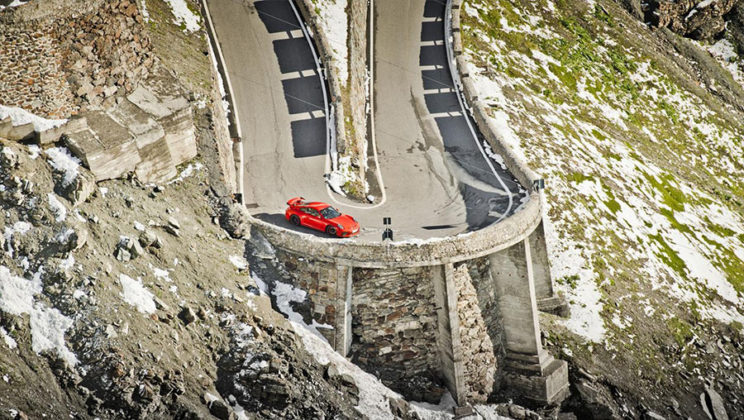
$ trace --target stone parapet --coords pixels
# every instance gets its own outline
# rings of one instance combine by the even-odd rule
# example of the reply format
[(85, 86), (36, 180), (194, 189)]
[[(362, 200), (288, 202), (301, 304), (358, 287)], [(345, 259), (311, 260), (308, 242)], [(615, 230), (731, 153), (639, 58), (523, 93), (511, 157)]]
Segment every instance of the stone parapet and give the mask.
[(275, 247), (321, 260), (335, 262), (356, 267), (379, 268), (411, 267), (443, 264), (445, 262), (458, 262), (484, 256), (508, 247), (528, 237), (542, 220), (541, 205), (536, 193), (532, 193), (524, 208), (503, 221), (480, 230), (449, 237), (418, 241), (409, 241), (388, 243), (322, 238), (288, 229), (254, 218), (251, 222)]

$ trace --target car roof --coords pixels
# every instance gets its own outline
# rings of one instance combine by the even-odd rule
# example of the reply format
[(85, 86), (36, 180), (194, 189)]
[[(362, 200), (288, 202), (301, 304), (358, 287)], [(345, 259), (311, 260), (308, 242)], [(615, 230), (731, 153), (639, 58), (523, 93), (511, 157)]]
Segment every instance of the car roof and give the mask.
[(325, 208), (330, 206), (329, 204), (322, 202), (310, 202), (308, 203), (303, 203), (299, 206), (312, 208), (314, 209), (319, 210), (325, 209)]

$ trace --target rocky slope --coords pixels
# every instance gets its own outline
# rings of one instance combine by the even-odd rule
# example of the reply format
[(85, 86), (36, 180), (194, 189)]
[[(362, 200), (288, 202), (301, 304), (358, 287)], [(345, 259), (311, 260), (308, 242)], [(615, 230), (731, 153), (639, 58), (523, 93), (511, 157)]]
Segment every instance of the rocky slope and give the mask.
[[(744, 330), (744, 195), (742, 149), (744, 92), (740, 76), (738, 6), (731, 2), (650, 2), (644, 6), (662, 20), (647, 23), (637, 2), (566, 0), (466, 0), (461, 16), (469, 69), (503, 136), (546, 179), (553, 275), (570, 304), (572, 315), (567, 322), (545, 315), (546, 341), (553, 352), (572, 363), (573, 399), (566, 404), (580, 417), (658, 416), (705, 418), (708, 411), (723, 419), (722, 407), (734, 418), (741, 417), (744, 398)], [(722, 32), (724, 19), (732, 20), (728, 31)], [(679, 34), (701, 39), (693, 42)]]

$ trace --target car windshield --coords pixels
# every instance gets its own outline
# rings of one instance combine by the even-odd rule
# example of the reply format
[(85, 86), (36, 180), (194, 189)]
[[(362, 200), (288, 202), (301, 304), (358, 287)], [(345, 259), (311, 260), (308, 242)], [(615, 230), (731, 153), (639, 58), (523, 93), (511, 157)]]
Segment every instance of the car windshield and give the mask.
[(320, 212), (325, 219), (333, 219), (342, 215), (341, 214), (340, 212), (334, 208), (329, 206), (321, 210)]

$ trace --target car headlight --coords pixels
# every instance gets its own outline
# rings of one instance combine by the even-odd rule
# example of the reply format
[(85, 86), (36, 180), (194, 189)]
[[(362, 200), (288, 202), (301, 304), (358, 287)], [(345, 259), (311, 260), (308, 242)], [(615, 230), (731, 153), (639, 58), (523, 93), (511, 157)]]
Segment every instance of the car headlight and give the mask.
[(344, 226), (340, 224), (337, 224), (337, 227), (340, 229), (344, 229)]

